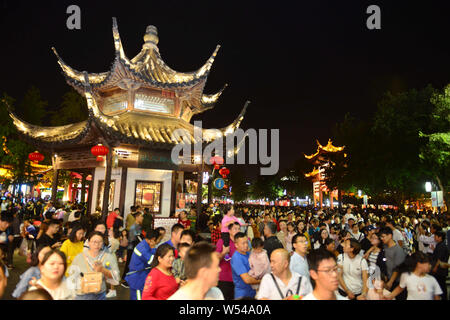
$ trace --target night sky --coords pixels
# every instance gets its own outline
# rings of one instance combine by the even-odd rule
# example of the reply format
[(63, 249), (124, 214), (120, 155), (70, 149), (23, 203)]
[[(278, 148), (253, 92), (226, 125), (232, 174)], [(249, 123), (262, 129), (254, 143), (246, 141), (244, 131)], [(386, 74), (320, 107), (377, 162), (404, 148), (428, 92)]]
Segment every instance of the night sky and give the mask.
[[(305, 153), (314, 153), (316, 148), (315, 138), (326, 144), (335, 123), (341, 121), (347, 112), (361, 119), (368, 119), (375, 111), (377, 102), (385, 91), (399, 92), (406, 89), (423, 87), (429, 83), (438, 88), (450, 83), (450, 6), (449, 1), (355, 1), (318, 0), (312, 1), (139, 1), (20, 1), (0, 0), (1, 75), (0, 90), (18, 99), (33, 84), (39, 88), (51, 107), (56, 110), (63, 93), (70, 88), (65, 81), (51, 47), (55, 47), (65, 62), (78, 71), (101, 72), (108, 71), (114, 58), (114, 48), (112, 34), (112, 16), (117, 17), (119, 30), (126, 55), (131, 59), (141, 50), (146, 25), (155, 25), (158, 29), (160, 53), (164, 61), (173, 69), (183, 72), (195, 71), (205, 63), (217, 44), (221, 45), (206, 86), (205, 93), (216, 93), (225, 83), (229, 84), (215, 108), (194, 118), (203, 120), (203, 127), (220, 128), (234, 120), (247, 100), (252, 101), (242, 124), (243, 129), (257, 128), (280, 129), (280, 151), (281, 169), (286, 168)], [(75, 3), (81, 7), (81, 30), (67, 30), (66, 25), (66, 7)], [(381, 30), (367, 30), (366, 25), (366, 8), (373, 3), (381, 7)]]

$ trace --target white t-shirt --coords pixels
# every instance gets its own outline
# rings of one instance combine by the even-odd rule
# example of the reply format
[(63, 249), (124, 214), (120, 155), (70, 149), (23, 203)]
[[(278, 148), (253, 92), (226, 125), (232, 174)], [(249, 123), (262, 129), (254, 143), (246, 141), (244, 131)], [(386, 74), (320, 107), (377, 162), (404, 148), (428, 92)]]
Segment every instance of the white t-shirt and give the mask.
[(434, 277), (427, 274), (423, 277), (419, 277), (413, 273), (402, 273), (400, 280), (400, 284), (399, 284), (401, 288), (407, 288), (408, 295), (406, 300), (434, 300), (434, 295), (440, 295), (443, 293), (437, 281)]
[[(337, 259), (337, 264), (343, 267), (343, 279), (347, 287), (352, 293), (357, 294), (361, 294), (363, 288), (362, 271), (368, 271), (368, 263), (364, 258), (357, 254), (352, 260), (348, 255), (344, 253), (339, 255)], [(339, 286), (342, 290), (344, 289), (340, 286)]]
[[(433, 235), (429, 236), (424, 235), (420, 235), (418, 238), (418, 242), (419, 250), (420, 251), (426, 254), (432, 254), (436, 245), (436, 243)], [(425, 243), (426, 245), (426, 246), (424, 245)]]
[[(73, 300), (75, 297), (75, 291), (67, 288), (66, 284), (66, 280), (63, 280), (60, 286), (56, 289), (50, 289), (45, 286), (40, 279), (36, 283), (46, 290), (52, 297), (55, 300)], [(38, 288), (33, 286), (28, 290), (35, 290)]]
[[(256, 295), (256, 299), (282, 300), (284, 298), (288, 296), (297, 294), (297, 289), (299, 281), (300, 276), (297, 272), (292, 272), (292, 276), (287, 285), (280, 279), (276, 275), (275, 278), (280, 289), (284, 297), (282, 298), (270, 273), (265, 275), (264, 276), (261, 281), (259, 289)], [(313, 289), (311, 283), (307, 277), (302, 277), (300, 288), (298, 295), (302, 296), (306, 296), (307, 294), (311, 293)]]
[[(314, 295), (312, 291), (311, 293), (305, 296), (302, 300), (318, 300)], [(338, 292), (335, 292), (336, 300), (350, 300), (346, 297), (341, 296)]]
[(402, 234), (398, 229), (394, 229), (393, 232), (393, 240), (398, 244), (399, 244), (398, 241), (406, 242), (405, 241), (405, 240)]
[(79, 211), (77, 210), (72, 210), (69, 215), (68, 222), (72, 222), (75, 221), (75, 212)]
[[(219, 288), (215, 287), (211, 287), (208, 291), (205, 296), (204, 300), (225, 300), (222, 292)], [(182, 286), (180, 289), (176, 291), (173, 295), (168, 298), (167, 300), (193, 300), (192, 297), (187, 294), (183, 288)]]

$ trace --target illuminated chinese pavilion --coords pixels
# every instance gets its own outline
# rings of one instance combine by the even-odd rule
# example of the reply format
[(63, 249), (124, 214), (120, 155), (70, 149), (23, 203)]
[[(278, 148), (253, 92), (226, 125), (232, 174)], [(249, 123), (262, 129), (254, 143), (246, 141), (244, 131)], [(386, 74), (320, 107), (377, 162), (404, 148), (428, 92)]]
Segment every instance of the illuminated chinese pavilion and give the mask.
[[(217, 46), (212, 55), (201, 68), (194, 72), (184, 73), (172, 70), (162, 59), (158, 47), (158, 34), (155, 26), (147, 26), (142, 49), (132, 60), (125, 55), (118, 29), (117, 22), (113, 17), (113, 34), (115, 49), (115, 58), (109, 71), (101, 73), (80, 72), (67, 65), (53, 48), (67, 82), (86, 98), (89, 111), (88, 119), (81, 122), (55, 127), (43, 127), (24, 122), (11, 112), (10, 115), (19, 132), (26, 141), (40, 149), (52, 154), (52, 158), (55, 178), (61, 169), (73, 170), (92, 176), (92, 186), (89, 190), (88, 207), (91, 211), (100, 205), (104, 215), (109, 209), (118, 207), (127, 213), (131, 205), (140, 205), (164, 217), (175, 211), (176, 190), (183, 185), (183, 176), (185, 172), (197, 172), (199, 181), (205, 166), (193, 159), (192, 164), (173, 164), (170, 156), (172, 148), (184, 140), (176, 133), (176, 129), (183, 129), (192, 134), (192, 143), (198, 142), (194, 136), (194, 126), (190, 122), (192, 116), (213, 108), (225, 88), (214, 94), (204, 94), (203, 91), (210, 71), (220, 46)], [(246, 107), (244, 107), (237, 119), (227, 126), (219, 130), (203, 129), (202, 145), (232, 133), (238, 128), (243, 118)], [(97, 162), (95, 156), (91, 154), (90, 149), (99, 143), (109, 148), (105, 161)], [(105, 189), (103, 185), (111, 185)]]
[(331, 208), (333, 208), (333, 200), (338, 198), (338, 190), (329, 190), (325, 182), (325, 167), (329, 166), (330, 162), (327, 156), (331, 153), (342, 152), (345, 146), (339, 147), (334, 147), (330, 138), (326, 146), (322, 146), (317, 140), (317, 145), (318, 145), (316, 153), (309, 155), (305, 155), (305, 157), (309, 162), (313, 164), (314, 168), (310, 173), (305, 174), (305, 177), (309, 178), (313, 183), (313, 196), (314, 206), (319, 205), (322, 209), (323, 205), (323, 193), (328, 193), (329, 195)]

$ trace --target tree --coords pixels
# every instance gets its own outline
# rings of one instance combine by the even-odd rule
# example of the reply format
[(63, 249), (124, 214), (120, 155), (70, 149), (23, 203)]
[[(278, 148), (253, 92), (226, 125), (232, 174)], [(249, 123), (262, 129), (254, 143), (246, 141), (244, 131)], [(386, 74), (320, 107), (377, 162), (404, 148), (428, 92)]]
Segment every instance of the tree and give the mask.
[(431, 119), (435, 106), (430, 99), (435, 96), (436, 90), (430, 85), (420, 90), (413, 89), (396, 95), (388, 93), (380, 103), (374, 119), (373, 132), (378, 142), (374, 154), (379, 163), (380, 174), (384, 173), (387, 189), (393, 193), (400, 203), (409, 198), (415, 197), (423, 191), (423, 183), (427, 177), (427, 172), (419, 156), (426, 144), (425, 140), (420, 137), (420, 132), (430, 132), (431, 126)]
[(42, 121), (46, 115), (46, 108), (48, 105), (48, 101), (42, 100), (40, 90), (34, 86), (31, 86), (25, 94), (24, 97), (19, 105), (20, 108), (23, 112), (23, 117), (26, 121), (36, 125), (42, 125)]
[(272, 201), (279, 197), (282, 190), (279, 185), (278, 180), (276, 175), (259, 175), (255, 181), (251, 184), (250, 191), (250, 195), (252, 199), (263, 199), (267, 198)]
[(431, 123), (429, 133), (419, 132), (419, 137), (425, 139), (425, 145), (423, 145), (420, 154), (420, 158), (429, 174), (438, 185), (443, 192), (445, 202), (447, 206), (449, 202), (448, 191), (448, 187), (450, 183), (450, 85), (443, 89), (443, 93), (437, 93), (430, 99), (435, 108), (431, 116)]
[(11, 97), (4, 93), (0, 101), (0, 134), (2, 145), (0, 153), (0, 164), (8, 166), (12, 174), (11, 179), (3, 179), (2, 183), (6, 186), (10, 184), (21, 184), (27, 181), (26, 176), (31, 177), (31, 170), (30, 163), (28, 159), (28, 154), (34, 150), (27, 144), (20, 140), (19, 140), (17, 131), (9, 114), (9, 110), (14, 110), (14, 104), (15, 100)]
[(73, 89), (65, 93), (62, 98), (61, 108), (57, 111), (51, 112), (51, 125), (56, 126), (63, 125), (80, 122), (86, 120), (88, 116), (88, 110), (87, 106), (86, 99), (79, 94)]
[(230, 176), (230, 184), (232, 188), (231, 195), (232, 199), (237, 202), (246, 200), (248, 197), (249, 189), (247, 185), (246, 186), (246, 182), (243, 170), (239, 167), (233, 169)]

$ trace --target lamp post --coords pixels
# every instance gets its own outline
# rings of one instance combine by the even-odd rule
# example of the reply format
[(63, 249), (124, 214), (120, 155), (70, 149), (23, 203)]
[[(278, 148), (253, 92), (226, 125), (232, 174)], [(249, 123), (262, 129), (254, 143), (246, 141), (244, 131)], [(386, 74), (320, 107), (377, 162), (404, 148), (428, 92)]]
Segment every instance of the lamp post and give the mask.
[(435, 193), (436, 201), (436, 205), (438, 210), (438, 214), (442, 213), (441, 212), (441, 209), (439, 205), (439, 191), (433, 191), (435, 184), (431, 182), (426, 182), (425, 184), (425, 188), (426, 192), (430, 192), (431, 193), (432, 207), (433, 205), (433, 192)]

